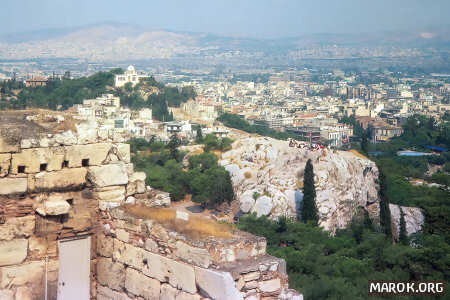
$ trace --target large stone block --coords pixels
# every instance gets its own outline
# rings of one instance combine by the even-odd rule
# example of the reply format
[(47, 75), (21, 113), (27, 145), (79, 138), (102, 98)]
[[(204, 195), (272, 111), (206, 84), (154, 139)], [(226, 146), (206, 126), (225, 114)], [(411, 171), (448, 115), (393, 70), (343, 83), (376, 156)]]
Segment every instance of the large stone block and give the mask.
[(121, 160), (126, 163), (130, 163), (130, 144), (118, 144), (117, 147), (119, 155)]
[(201, 267), (208, 268), (211, 263), (211, 256), (209, 252), (205, 249), (193, 247), (181, 241), (177, 241), (175, 248), (174, 255), (178, 257), (182, 260), (193, 264)]
[(193, 267), (167, 258), (166, 257), (143, 250), (142, 253), (143, 268), (142, 270), (145, 275), (155, 278), (162, 282), (169, 282), (172, 286), (187, 292), (190, 293), (194, 293), (197, 291), (195, 281), (195, 275)]
[(20, 146), (20, 142), (19, 140), (15, 141), (11, 141), (5, 140), (1, 135), (0, 138), (0, 153), (17, 152), (19, 151)]
[(141, 271), (143, 267), (143, 261), (142, 256), (143, 249), (134, 246), (129, 244), (124, 243), (118, 239), (114, 239), (113, 246), (113, 258), (117, 261), (129, 266), (131, 266)]
[(10, 166), (11, 158), (11, 154), (7, 153), (3, 154), (0, 154), (0, 177), (3, 177), (8, 175)]
[(70, 205), (67, 201), (63, 200), (57, 201), (49, 201), (47, 200), (39, 206), (36, 210), (36, 212), (37, 212), (42, 216), (53, 215), (51, 216), (59, 215), (68, 214), (70, 210)]
[(21, 263), (26, 259), (27, 255), (28, 245), (28, 241), (25, 239), (16, 239), (8, 241), (0, 241), (0, 266), (4, 266), (13, 265)]
[(124, 287), (125, 279), (125, 268), (123, 264), (119, 263), (114, 263), (111, 258), (98, 258), (97, 263), (97, 279), (100, 284), (104, 285), (116, 290), (120, 291)]
[(54, 139), (58, 144), (67, 146), (69, 145), (73, 145), (77, 144), (77, 138), (71, 130), (69, 130), (54, 135)]
[(202, 298), (197, 294), (192, 294), (188, 293), (178, 290), (170, 285), (168, 284), (161, 284), (160, 300), (199, 300)]
[(18, 287), (16, 291), (15, 299), (18, 300), (33, 300), (33, 297), (31, 288), (27, 287)]
[(70, 168), (74, 168), (83, 166), (83, 160), (89, 160), (84, 162), (89, 166), (97, 166), (102, 165), (103, 161), (106, 159), (109, 152), (112, 147), (111, 143), (98, 143), (94, 144), (82, 145), (77, 145), (66, 147), (65, 160), (67, 161)]
[(35, 217), (32, 215), (28, 216), (7, 219), (4, 224), (0, 224), (0, 240), (11, 240), (18, 237), (28, 237), (33, 234), (35, 227)]
[(126, 165), (122, 163), (117, 163), (115, 164), (106, 165), (100, 166), (96, 166), (88, 168), (87, 178), (94, 186), (98, 187), (102, 187), (120, 185), (126, 185), (128, 182), (128, 174)]
[(219, 300), (234, 300), (243, 299), (242, 295), (236, 287), (233, 279), (229, 272), (221, 272), (202, 268), (198, 267), (195, 267), (195, 276), (197, 284), (201, 292), (208, 296), (209, 298)]
[(16, 239), (8, 241), (0, 241), (0, 266), (5, 266), (19, 264), (25, 260), (27, 256), (28, 244), (28, 240), (24, 239)]
[(35, 261), (20, 265), (4, 267), (0, 267), (0, 288), (3, 288), (15, 286), (22, 286), (31, 283), (38, 283), (43, 279), (44, 275), (44, 261)]
[(107, 186), (109, 187), (97, 188), (93, 191), (93, 198), (96, 199), (100, 201), (117, 202), (123, 202), (125, 199), (125, 186)]
[(281, 283), (279, 278), (274, 279), (260, 282), (258, 283), (259, 289), (261, 292), (266, 293), (271, 293), (277, 291), (281, 288)]
[(53, 172), (44, 172), (36, 174), (34, 180), (34, 188), (36, 191), (57, 190), (64, 189), (77, 188), (83, 186), (86, 182), (86, 176), (87, 170), (84, 168), (68, 168)]
[(148, 277), (136, 270), (131, 268), (127, 268), (126, 270), (125, 287), (127, 291), (137, 296), (140, 296), (147, 300), (155, 300), (159, 299), (160, 295), (160, 282), (157, 280)]
[(14, 291), (9, 289), (4, 289), (6, 290), (0, 290), (0, 299), (5, 300), (14, 300)]
[(27, 192), (28, 186), (28, 180), (26, 177), (18, 178), (11, 178), (7, 177), (9, 178), (0, 178), (0, 195), (20, 194), (25, 193)]
[(15, 153), (12, 155), (11, 166), (11, 174), (19, 174), (19, 166), (25, 166), (24, 173), (37, 173), (43, 171), (52, 171), (61, 170), (64, 159), (64, 147), (52, 147), (50, 148), (40, 148), (24, 149), (19, 153)]
[(115, 291), (107, 287), (101, 286), (102, 285), (97, 285), (97, 300), (131, 300), (133, 299), (129, 297), (124, 293)]
[(97, 236), (97, 254), (106, 257), (112, 257), (113, 255), (113, 238), (102, 234)]

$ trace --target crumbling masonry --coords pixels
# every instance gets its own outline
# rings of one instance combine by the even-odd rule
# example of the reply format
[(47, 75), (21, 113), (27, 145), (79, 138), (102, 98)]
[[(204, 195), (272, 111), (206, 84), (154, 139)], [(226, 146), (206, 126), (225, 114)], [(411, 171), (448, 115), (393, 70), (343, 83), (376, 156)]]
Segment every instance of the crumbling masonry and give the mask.
[(44, 299), (46, 291), (49, 299), (60, 299), (65, 283), (59, 277), (61, 261), (59, 243), (66, 240), (90, 237), (88, 298), (101, 300), (160, 299), (303, 299), (298, 293), (288, 289), (285, 261), (266, 255), (266, 239), (236, 231), (228, 238), (206, 237), (199, 239), (173, 230), (151, 219), (134, 216), (127, 211), (125, 203), (146, 207), (171, 205), (167, 194), (149, 189), (145, 186), (145, 174), (133, 171), (133, 166), (130, 162), (130, 149), (121, 136), (105, 130), (75, 122), (68, 124), (68, 118), (47, 112), (0, 113), (0, 300)]

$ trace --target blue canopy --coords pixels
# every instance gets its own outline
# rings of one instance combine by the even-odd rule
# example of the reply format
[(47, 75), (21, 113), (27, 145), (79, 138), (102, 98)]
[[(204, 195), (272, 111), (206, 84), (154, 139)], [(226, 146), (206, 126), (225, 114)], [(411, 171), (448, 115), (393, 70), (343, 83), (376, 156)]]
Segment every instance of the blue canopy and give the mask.
[(448, 150), (447, 148), (434, 146), (426, 145), (425, 148), (431, 150), (439, 152), (447, 152)]

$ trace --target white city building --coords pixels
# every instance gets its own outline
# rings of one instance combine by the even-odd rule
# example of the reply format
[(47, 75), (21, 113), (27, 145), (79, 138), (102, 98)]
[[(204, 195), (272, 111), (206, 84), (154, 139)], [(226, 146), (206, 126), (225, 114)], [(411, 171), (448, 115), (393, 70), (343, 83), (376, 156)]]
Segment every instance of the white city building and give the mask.
[(121, 87), (128, 83), (129, 82), (134, 86), (139, 83), (140, 79), (150, 77), (146, 75), (141, 75), (136, 72), (135, 68), (131, 65), (127, 68), (127, 69), (124, 74), (121, 74), (115, 75), (115, 87)]

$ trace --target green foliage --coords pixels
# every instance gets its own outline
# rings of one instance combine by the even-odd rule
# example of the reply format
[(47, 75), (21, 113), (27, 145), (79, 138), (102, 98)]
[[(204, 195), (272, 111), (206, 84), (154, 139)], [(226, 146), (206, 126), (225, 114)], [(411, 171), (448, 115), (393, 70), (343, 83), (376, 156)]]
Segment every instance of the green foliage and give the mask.
[(157, 152), (161, 151), (165, 147), (164, 143), (155, 141), (154, 136), (148, 143), (145, 139), (139, 138), (133, 138), (131, 139), (126, 143), (130, 144), (130, 152), (132, 153), (136, 153), (139, 151), (149, 150), (151, 152)]
[(316, 193), (314, 183), (314, 174), (313, 167), (311, 159), (308, 159), (305, 168), (304, 174), (303, 199), (301, 203), (301, 220), (306, 223), (308, 222), (312, 222), (312, 224), (317, 225), (318, 221), (318, 215), (316, 203)]
[(227, 113), (223, 113), (217, 120), (223, 123), (225, 126), (245, 131), (249, 133), (255, 133), (264, 136), (268, 136), (276, 139), (285, 140), (289, 138), (300, 140), (303, 138), (293, 133), (281, 132), (271, 129), (267, 127), (252, 125), (250, 125), (247, 121), (242, 119), (237, 115)]
[(171, 137), (167, 146), (170, 152), (170, 159), (177, 160), (179, 156), (179, 153), (178, 148), (181, 144), (181, 142), (177, 135), (175, 134), (174, 133)]
[(220, 139), (213, 134), (208, 134), (202, 139), (202, 143), (206, 146), (204, 146), (204, 152), (208, 152), (212, 150), (226, 151), (231, 149), (231, 145), (233, 141), (233, 140), (227, 137), (220, 138)]
[(366, 131), (363, 129), (359, 122), (357, 122), (354, 115), (350, 115), (352, 116), (345, 116), (340, 119), (339, 122), (342, 123), (348, 124), (353, 126), (353, 132), (355, 136), (358, 136), (362, 138), (366, 135), (366, 140), (367, 138)]
[(11, 107), (3, 107), (8, 108), (20, 109), (34, 107), (46, 108), (55, 110), (58, 109), (66, 109), (76, 104), (80, 104), (85, 99), (94, 98), (108, 91), (106, 87), (109, 86), (113, 86), (114, 80), (114, 75), (121, 72), (121, 69), (115, 69), (108, 72), (100, 72), (90, 76), (76, 79), (53, 79), (48, 82), (46, 86), (34, 88), (30, 87), (22, 89), (18, 96), (18, 100), (9, 103)]
[(202, 130), (200, 126), (198, 126), (196, 130), (196, 142), (198, 143), (202, 143), (203, 139), (203, 137)]
[(188, 177), (190, 178), (189, 185), (192, 196), (192, 200), (201, 204), (205, 207), (208, 206), (214, 206), (221, 203), (226, 202), (230, 203), (234, 197), (234, 193), (229, 173), (223, 167), (218, 165), (217, 157), (214, 154), (205, 152), (199, 155), (191, 156), (189, 159), (189, 166)]
[[(413, 248), (399, 244), (393, 244), (384, 234), (365, 229), (360, 233), (337, 232), (336, 237), (331, 237), (320, 228), (309, 224), (282, 219), (277, 222), (269, 220), (265, 217), (258, 218), (254, 214), (240, 218), (238, 226), (241, 230), (249, 231), (254, 234), (266, 237), (268, 254), (286, 259), (290, 286), (302, 292), (306, 299), (367, 299), (367, 288), (368, 280), (444, 280), (448, 282), (450, 278), (450, 259), (448, 255), (450, 248), (443, 238), (436, 235), (425, 236), (420, 247)], [(356, 236), (360, 237), (358, 242)]]
[(368, 153), (368, 143), (367, 134), (365, 133), (363, 133), (361, 143), (361, 149), (363, 152), (363, 153), (367, 155)]
[(380, 202), (380, 224), (383, 230), (387, 237), (392, 237), (391, 224), (391, 217), (389, 205), (389, 200), (387, 196), (387, 187), (386, 176), (383, 170), (380, 167), (379, 172), (379, 182), (380, 188), (379, 192)]
[(160, 153), (144, 154), (137, 154), (137, 151), (147, 152), (153, 147), (159, 146), (161, 144), (153, 141), (147, 142), (141, 139), (134, 139), (129, 141), (133, 153), (132, 160), (137, 170), (145, 172), (147, 176), (146, 180), (146, 184), (156, 188), (170, 193), (171, 199), (175, 201), (182, 199), (187, 194), (192, 194), (192, 200), (201, 204), (205, 207), (214, 207), (224, 202), (231, 202), (234, 197), (234, 193), (230, 176), (224, 167), (218, 165), (217, 157), (213, 154), (209, 153), (204, 153), (189, 157), (189, 169), (186, 171), (182, 169), (180, 162), (184, 158), (184, 153), (179, 152), (177, 148), (179, 144), (175, 135), (164, 149), (158, 149)]

